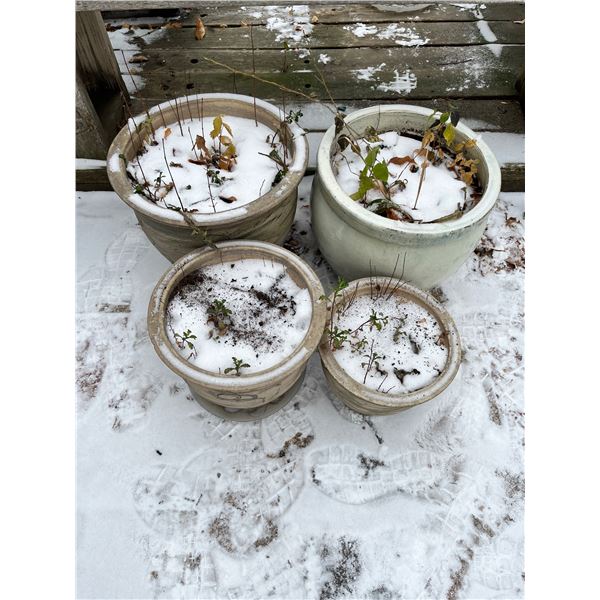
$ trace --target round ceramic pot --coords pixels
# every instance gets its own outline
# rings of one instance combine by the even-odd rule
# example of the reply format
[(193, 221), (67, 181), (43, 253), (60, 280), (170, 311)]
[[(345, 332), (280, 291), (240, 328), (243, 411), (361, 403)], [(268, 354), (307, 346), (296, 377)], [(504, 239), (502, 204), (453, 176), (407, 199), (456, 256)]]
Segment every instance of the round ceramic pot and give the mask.
[[(344, 127), (337, 136), (333, 125), (325, 133), (320, 144), (317, 157), (317, 172), (314, 178), (311, 196), (312, 224), (321, 252), (335, 271), (347, 280), (373, 275), (395, 276), (428, 290), (453, 273), (463, 264), (482, 236), (489, 215), (497, 200), (501, 185), (501, 175), (498, 163), (488, 146), (479, 139), (475, 147), (466, 153), (469, 157), (479, 159), (478, 174), (484, 189), (483, 195), (477, 205), (458, 219), (439, 223), (421, 224), (392, 220), (369, 211), (348, 196), (337, 183), (332, 167), (332, 158), (338, 147), (337, 142), (338, 136), (348, 131)], [(372, 127), (381, 132), (391, 130), (422, 134), (431, 118), (432, 109), (406, 105), (385, 105), (366, 108), (355, 112), (346, 117), (345, 121), (352, 129), (353, 135), (363, 137), (367, 128)], [(459, 122), (456, 128), (456, 142), (478, 137), (474, 132)]]
[[(414, 391), (401, 394), (392, 394), (374, 390), (353, 379), (340, 365), (334, 356), (325, 332), (319, 346), (320, 358), (327, 381), (336, 396), (350, 408), (364, 415), (388, 415), (402, 411), (435, 398), (449, 386), (457, 374), (461, 361), (461, 349), (458, 331), (449, 313), (428, 293), (405, 282), (392, 278), (372, 277), (360, 279), (351, 283), (336, 299), (336, 306), (354, 295), (358, 297), (372, 294), (374, 289), (380, 286), (392, 293), (402, 301), (410, 301), (422, 306), (436, 319), (444, 333), (442, 339), (448, 350), (447, 361), (440, 375), (431, 383), (424, 387)], [(333, 294), (328, 301), (330, 306), (333, 299)]]
[[(287, 136), (291, 162), (287, 173), (278, 184), (249, 204), (221, 212), (204, 214), (188, 213), (187, 220), (177, 211), (158, 206), (135, 192), (120, 155), (131, 161), (143, 142), (143, 136), (135, 133), (137, 125), (147, 120), (148, 116), (144, 113), (130, 120), (117, 135), (109, 149), (107, 160), (108, 177), (115, 192), (134, 212), (144, 232), (155, 247), (172, 262), (196, 248), (222, 240), (237, 239), (252, 239), (280, 244), (286, 239), (294, 219), (298, 186), (304, 175), (308, 160), (308, 146), (304, 131), (296, 123), (286, 124), (291, 135)], [(256, 106), (256, 119), (275, 131), (285, 116), (278, 108), (264, 101), (247, 96), (231, 94), (201, 94), (163, 103), (152, 108), (148, 112), (154, 127), (164, 126), (163, 117), (166, 124), (176, 128), (178, 111), (183, 118), (213, 117), (221, 114), (254, 119)]]
[[(148, 308), (148, 331), (152, 344), (163, 363), (186, 382), (197, 401), (212, 413), (224, 418), (239, 420), (250, 420), (264, 417), (276, 411), (291, 399), (301, 384), (307, 362), (317, 347), (322, 335), (326, 318), (326, 302), (323, 297), (324, 291), (318, 278), (309, 266), (294, 254), (277, 245), (256, 241), (232, 241), (218, 243), (216, 249), (207, 247), (193, 251), (176, 261), (163, 275), (153, 290)], [(288, 274), (299, 287), (308, 289), (312, 303), (312, 314), (309, 328), (302, 342), (284, 360), (265, 370), (238, 376), (220, 374), (205, 370), (190, 363), (181, 356), (169, 338), (167, 332), (166, 310), (170, 299), (181, 280), (191, 272), (206, 266), (250, 258), (270, 260), (284, 264)]]

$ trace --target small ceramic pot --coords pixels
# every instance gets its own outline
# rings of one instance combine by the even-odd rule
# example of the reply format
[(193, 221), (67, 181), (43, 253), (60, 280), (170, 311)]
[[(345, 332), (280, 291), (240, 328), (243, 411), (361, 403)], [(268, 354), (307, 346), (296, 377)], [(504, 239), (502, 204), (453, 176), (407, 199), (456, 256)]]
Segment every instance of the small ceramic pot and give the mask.
[[(233, 241), (218, 243), (216, 249), (207, 247), (193, 251), (175, 262), (158, 281), (150, 299), (148, 313), (148, 331), (152, 344), (163, 363), (186, 382), (197, 401), (212, 413), (224, 418), (236, 420), (251, 420), (264, 417), (274, 412), (289, 402), (301, 385), (307, 362), (319, 344), (326, 320), (326, 302), (323, 297), (324, 292), (318, 277), (305, 262), (292, 253), (276, 245), (257, 241)], [(181, 280), (192, 271), (211, 265), (251, 258), (270, 260), (284, 264), (288, 274), (299, 287), (308, 289), (312, 303), (312, 313), (310, 325), (302, 343), (280, 362), (265, 370), (238, 376), (220, 374), (201, 369), (184, 359), (168, 337), (166, 314), (169, 301)]]
[[(120, 155), (131, 161), (143, 142), (143, 137), (135, 132), (136, 126), (148, 118), (144, 113), (132, 119), (118, 133), (109, 149), (107, 160), (108, 177), (115, 192), (134, 212), (144, 232), (155, 247), (172, 262), (196, 248), (222, 240), (237, 239), (251, 239), (280, 244), (286, 239), (294, 219), (298, 186), (304, 175), (308, 160), (308, 145), (304, 131), (295, 123), (287, 124), (290, 156), (292, 161), (280, 183), (255, 200), (243, 206), (215, 213), (188, 213), (194, 225), (186, 221), (179, 212), (156, 205), (141, 195), (136, 193), (126, 172), (125, 164)], [(206, 118), (221, 114), (254, 119), (256, 103), (256, 119), (275, 131), (285, 116), (278, 108), (264, 101), (247, 96), (232, 94), (203, 94), (177, 99), (178, 110), (186, 117), (199, 118), (201, 112)], [(150, 119), (155, 127), (163, 126), (163, 116), (167, 125), (177, 123), (176, 101), (170, 101), (149, 109)]]
[[(373, 287), (378, 285), (388, 289), (399, 299), (416, 303), (426, 309), (438, 322), (444, 334), (442, 338), (448, 350), (447, 361), (440, 375), (431, 383), (424, 387), (414, 391), (401, 394), (392, 394), (374, 390), (353, 379), (338, 363), (330, 346), (328, 337), (325, 332), (319, 347), (322, 366), (328, 383), (338, 398), (350, 408), (364, 415), (390, 415), (433, 399), (447, 388), (457, 374), (461, 361), (461, 349), (458, 331), (450, 315), (430, 294), (399, 280), (391, 278), (374, 277), (360, 279), (351, 283), (336, 300), (336, 306), (354, 295), (358, 297), (372, 294)], [(331, 305), (333, 296), (328, 300)]]
[[(344, 127), (337, 135), (333, 126), (327, 130), (320, 144), (317, 157), (317, 172), (313, 182), (311, 198), (312, 224), (321, 251), (334, 270), (348, 281), (371, 275), (382, 275), (399, 277), (423, 289), (429, 289), (455, 272), (466, 260), (483, 234), (488, 217), (497, 200), (501, 185), (501, 175), (498, 163), (488, 146), (481, 139), (466, 155), (479, 160), (478, 175), (485, 191), (478, 204), (458, 219), (439, 223), (421, 224), (392, 220), (369, 211), (345, 193), (337, 182), (332, 167), (332, 158), (338, 149), (337, 138), (348, 131)], [(407, 105), (383, 105), (358, 110), (346, 117), (345, 122), (351, 126), (353, 135), (363, 136), (370, 126), (381, 132), (391, 130), (422, 134), (433, 113), (431, 109)], [(456, 142), (478, 138), (474, 132), (459, 122), (456, 128)]]

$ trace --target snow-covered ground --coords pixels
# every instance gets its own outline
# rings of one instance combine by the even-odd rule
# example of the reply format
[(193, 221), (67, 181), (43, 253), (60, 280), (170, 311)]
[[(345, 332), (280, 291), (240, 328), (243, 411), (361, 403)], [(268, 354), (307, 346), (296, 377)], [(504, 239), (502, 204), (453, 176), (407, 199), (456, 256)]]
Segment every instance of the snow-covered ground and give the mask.
[[(367, 418), (347, 410), (328, 391), (317, 356), (312, 357), (302, 389), (288, 406), (260, 423), (227, 423), (205, 412), (191, 397), (181, 381), (158, 361), (146, 332), (146, 309), (152, 287), (169, 264), (149, 243), (130, 211), (112, 192), (77, 193), (78, 360), (78, 598), (376, 598), (520, 598), (523, 594), (523, 229), (523, 193), (502, 194), (484, 238), (465, 266), (434, 292), (456, 320), (464, 348), (464, 361), (453, 385), (434, 401), (394, 416)], [(314, 266), (329, 292), (335, 277), (318, 252), (309, 225), (310, 176), (301, 185), (296, 222), (286, 245)]]

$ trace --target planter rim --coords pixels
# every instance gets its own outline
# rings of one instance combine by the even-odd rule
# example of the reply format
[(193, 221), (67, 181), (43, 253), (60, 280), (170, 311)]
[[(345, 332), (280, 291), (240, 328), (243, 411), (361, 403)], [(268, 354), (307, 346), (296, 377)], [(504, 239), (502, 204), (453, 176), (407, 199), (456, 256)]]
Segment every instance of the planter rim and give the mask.
[[(269, 212), (280, 200), (296, 188), (302, 179), (307, 167), (309, 150), (305, 132), (297, 123), (293, 122), (287, 125), (291, 133), (294, 158), (281, 182), (265, 193), (246, 205), (214, 213), (188, 213), (195, 225), (204, 227), (237, 223), (247, 217)], [(133, 130), (147, 118), (146, 111), (128, 119), (127, 122), (114, 139), (108, 151), (106, 164), (108, 177), (112, 187), (119, 197), (135, 211), (143, 214), (152, 219), (173, 225), (190, 228), (180, 212), (158, 206), (135, 192), (126, 172), (124, 161), (119, 158), (125, 147), (131, 143), (130, 139), (129, 128)], [(224, 93), (207, 93), (185, 96), (187, 102), (199, 99), (222, 100), (232, 100), (257, 106), (281, 120), (285, 118), (284, 112), (268, 102), (247, 95)], [(160, 117), (160, 110), (172, 110), (172, 101), (165, 101), (148, 109), (148, 114), (153, 118)]]
[[(312, 269), (301, 259), (284, 248), (267, 242), (239, 240), (216, 243), (217, 249), (206, 246), (188, 253), (171, 265), (158, 281), (151, 295), (148, 308), (147, 322), (149, 336), (157, 354), (164, 364), (184, 379), (202, 385), (215, 387), (244, 388), (263, 385), (292, 371), (301, 363), (306, 361), (318, 346), (325, 326), (326, 314), (326, 304), (321, 298), (324, 292), (320, 281)], [(165, 325), (166, 307), (173, 291), (181, 279), (191, 271), (201, 268), (210, 255), (222, 250), (241, 249), (264, 251), (284, 265), (292, 265), (301, 275), (311, 296), (312, 306), (311, 320), (305, 336), (291, 354), (286, 356), (272, 367), (253, 373), (236, 376), (220, 374), (205, 370), (193, 365), (182, 357), (176, 350), (167, 335)]]
[[(391, 288), (399, 284), (395, 294), (413, 300), (422, 305), (437, 319), (447, 335), (448, 343), (448, 357), (442, 373), (431, 383), (417, 390), (401, 394), (387, 394), (370, 388), (352, 378), (341, 366), (333, 355), (328, 342), (326, 333), (324, 333), (319, 347), (319, 353), (324, 366), (333, 379), (350, 394), (359, 398), (362, 402), (389, 409), (399, 409), (408, 408), (425, 402), (434, 398), (447, 388), (455, 377), (460, 366), (462, 353), (459, 334), (453, 319), (445, 308), (430, 294), (408, 283), (395, 278), (377, 276), (358, 279), (349, 283), (346, 291), (358, 286), (358, 296), (363, 295), (368, 292), (374, 282), (385, 286), (391, 281)], [(396, 402), (390, 402), (390, 398), (394, 398)], [(332, 301), (333, 293), (328, 300)]]
[[(488, 168), (488, 181), (483, 195), (478, 204), (457, 220), (438, 223), (419, 224), (393, 220), (371, 212), (361, 206), (342, 190), (335, 177), (331, 164), (330, 151), (337, 136), (334, 124), (326, 131), (319, 145), (317, 156), (317, 172), (325, 190), (325, 195), (331, 195), (335, 204), (339, 206), (342, 212), (349, 213), (354, 220), (362, 224), (368, 229), (380, 232), (389, 231), (393, 236), (395, 232), (436, 236), (467, 228), (482, 220), (493, 208), (501, 188), (501, 172), (498, 162), (488, 145), (472, 130), (459, 122), (455, 129), (463, 135), (477, 140), (477, 146)], [(391, 105), (376, 105), (355, 111), (345, 118), (345, 122), (349, 124), (365, 116), (389, 113), (404, 113), (429, 117), (434, 113), (437, 117), (442, 113), (429, 108), (405, 104), (393, 104)]]

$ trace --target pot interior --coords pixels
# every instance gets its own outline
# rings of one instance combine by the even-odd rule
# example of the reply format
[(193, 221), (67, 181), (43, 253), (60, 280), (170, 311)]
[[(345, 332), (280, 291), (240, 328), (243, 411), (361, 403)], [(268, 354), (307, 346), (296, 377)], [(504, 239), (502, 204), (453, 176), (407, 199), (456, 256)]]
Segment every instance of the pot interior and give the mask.
[[(206, 250), (188, 262), (176, 271), (176, 275), (171, 278), (166, 285), (161, 297), (159, 310), (160, 326), (160, 334), (164, 341), (176, 352), (178, 352), (167, 334), (167, 323), (166, 314), (168, 305), (171, 299), (176, 292), (179, 284), (187, 275), (205, 267), (220, 264), (225, 264), (245, 259), (254, 259), (263, 260), (267, 263), (278, 263), (284, 265), (289, 276), (300, 289), (308, 289), (312, 305), (312, 321), (315, 317), (315, 303), (319, 300), (318, 291), (306, 278), (304, 274), (296, 264), (262, 249), (242, 246)], [(314, 325), (310, 325), (302, 340), (294, 350), (292, 354), (301, 348), (309, 335), (315, 335), (312, 332)], [(284, 360), (290, 359), (290, 353)], [(214, 373), (207, 371), (205, 372), (213, 375)], [(317, 334), (320, 338), (321, 331)], [(202, 371), (201, 367), (195, 367)]]
[[(338, 149), (337, 139), (344, 133), (360, 138), (366, 136), (368, 128), (374, 128), (379, 134), (388, 131), (393, 131), (421, 136), (432, 121), (429, 116), (402, 110), (402, 106), (393, 111), (386, 110), (379, 113), (365, 114), (354, 117), (353, 114), (348, 115), (345, 126), (334, 138), (330, 151), (331, 162)], [(486, 191), (489, 179), (489, 173), (488, 166), (480, 149), (476, 145), (471, 149), (463, 151), (466, 157), (479, 160), (477, 167), (477, 176), (484, 192)], [(463, 131), (459, 122), (457, 126), (455, 139), (458, 143), (467, 141), (471, 137)]]
[[(178, 98), (162, 103), (160, 110), (156, 107), (149, 109), (150, 119), (153, 128), (157, 128), (166, 125), (174, 131), (179, 129), (178, 120), (182, 122), (186, 119), (198, 119), (202, 116), (207, 117), (214, 117), (218, 115), (239, 117), (254, 120), (256, 113), (256, 120), (274, 131), (278, 129), (281, 123), (276, 115), (257, 104), (256, 111), (253, 103), (230, 98), (203, 98), (191, 97)], [(149, 120), (144, 113), (135, 118), (139, 122), (138, 131), (133, 131), (130, 120), (124, 129), (126, 133), (122, 147), (122, 154), (130, 161), (134, 160), (137, 152), (141, 147), (144, 141), (150, 139), (152, 130), (149, 125), (141, 126), (141, 122)], [(289, 152), (292, 160), (295, 156), (294, 147), (287, 123), (283, 123), (282, 138)]]

